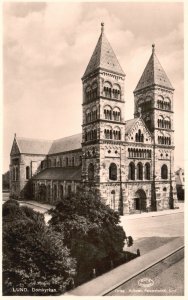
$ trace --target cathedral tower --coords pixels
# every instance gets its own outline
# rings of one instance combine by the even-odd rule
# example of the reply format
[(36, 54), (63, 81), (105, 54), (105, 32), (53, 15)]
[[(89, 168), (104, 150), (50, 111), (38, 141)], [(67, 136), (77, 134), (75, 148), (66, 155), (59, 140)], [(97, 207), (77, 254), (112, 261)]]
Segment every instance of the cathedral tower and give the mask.
[(176, 197), (174, 175), (174, 138), (173, 115), (173, 95), (174, 89), (159, 61), (155, 53), (155, 45), (152, 45), (152, 54), (134, 91), (135, 106), (134, 111), (134, 117), (141, 115), (151, 133), (153, 134), (154, 141), (153, 150), (153, 176), (154, 180), (153, 193), (154, 208), (157, 210), (168, 208), (173, 208)]
[(123, 145), (125, 125), (124, 116), (124, 83), (125, 75), (119, 63), (113, 50), (104, 33), (104, 23), (101, 23), (101, 33), (98, 41), (82, 79), (83, 85), (83, 123), (82, 150), (83, 154), (82, 161), (82, 180), (87, 188), (95, 191), (99, 198), (116, 210), (118, 210), (121, 191), (121, 183), (122, 177), (121, 173)]

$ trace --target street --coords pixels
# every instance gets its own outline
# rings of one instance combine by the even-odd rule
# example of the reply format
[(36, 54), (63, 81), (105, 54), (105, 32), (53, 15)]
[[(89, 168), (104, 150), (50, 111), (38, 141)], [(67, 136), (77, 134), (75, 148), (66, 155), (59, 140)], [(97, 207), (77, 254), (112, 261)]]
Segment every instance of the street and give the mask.
[(154, 217), (141, 218), (133, 219), (126, 218), (124, 215), (121, 219), (121, 224), (123, 227), (127, 235), (131, 235), (136, 239), (146, 237), (151, 237), (155, 236), (160, 237), (172, 237), (183, 236), (184, 234), (184, 217), (183, 212), (180, 213), (164, 215), (161, 215)]
[(125, 245), (125, 250), (129, 251), (134, 252), (139, 248), (142, 255), (165, 244), (166, 243), (171, 241), (177, 237), (182, 237), (183, 239), (184, 233), (184, 212), (178, 213), (165, 215), (161, 215), (154, 217), (140, 218), (130, 219), (124, 215), (121, 219), (121, 224), (125, 231), (127, 236), (131, 235), (133, 237), (134, 243), (132, 247), (126, 247)]
[[(125, 283), (120, 286), (111, 292), (106, 295), (111, 296), (145, 296), (143, 295), (152, 296), (184, 296), (184, 251), (183, 249), (168, 257), (152, 267), (138, 275), (132, 279)], [(149, 283), (147, 287), (147, 282)]]

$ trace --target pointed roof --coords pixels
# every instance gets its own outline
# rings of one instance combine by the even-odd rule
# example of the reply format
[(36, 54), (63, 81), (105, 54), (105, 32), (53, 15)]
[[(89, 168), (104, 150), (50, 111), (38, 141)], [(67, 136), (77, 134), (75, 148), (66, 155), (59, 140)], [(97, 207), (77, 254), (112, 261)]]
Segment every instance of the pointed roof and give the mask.
[(29, 138), (20, 137), (16, 137), (16, 141), (20, 151), (20, 153), (29, 154), (34, 154), (47, 155), (53, 142), (52, 140), (35, 139)]
[(125, 135), (127, 135), (134, 125), (139, 119), (140, 118), (133, 118), (135, 119), (126, 120), (125, 123)]
[(171, 90), (175, 90), (174, 89), (164, 70), (159, 61), (155, 53), (155, 46), (153, 43), (152, 48), (152, 53), (150, 58), (139, 81), (134, 92), (151, 86), (156, 85), (171, 89)]
[(64, 152), (72, 151), (81, 149), (82, 138), (82, 134), (80, 133), (74, 135), (55, 140), (34, 139), (30, 138), (18, 137), (14, 137), (13, 145), (11, 151), (11, 155), (14, 155), (15, 153), (30, 154), (50, 155), (59, 153)]
[(134, 130), (135, 125), (139, 122), (141, 122), (142, 126), (146, 128), (145, 129), (147, 133), (150, 137), (152, 137), (151, 133), (147, 127), (144, 121), (140, 115), (139, 117), (125, 121), (125, 136), (129, 135), (130, 132), (133, 128)]
[(85, 77), (96, 70), (100, 68), (107, 70), (111, 72), (120, 74), (121, 75), (125, 75), (125, 74), (119, 63), (117, 58), (113, 50), (104, 33), (104, 23), (101, 23), (101, 34), (99, 38), (96, 46), (90, 60), (85, 72), (83, 76), (83, 78)]

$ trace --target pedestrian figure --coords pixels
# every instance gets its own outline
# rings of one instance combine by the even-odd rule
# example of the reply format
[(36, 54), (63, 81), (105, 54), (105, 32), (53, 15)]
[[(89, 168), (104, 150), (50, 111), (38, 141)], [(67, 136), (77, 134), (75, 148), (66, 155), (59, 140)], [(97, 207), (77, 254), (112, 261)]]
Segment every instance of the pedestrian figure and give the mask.
[(96, 269), (94, 267), (93, 272), (93, 278), (97, 277), (96, 276)]
[(141, 250), (137, 249), (137, 256), (140, 256), (140, 251)]

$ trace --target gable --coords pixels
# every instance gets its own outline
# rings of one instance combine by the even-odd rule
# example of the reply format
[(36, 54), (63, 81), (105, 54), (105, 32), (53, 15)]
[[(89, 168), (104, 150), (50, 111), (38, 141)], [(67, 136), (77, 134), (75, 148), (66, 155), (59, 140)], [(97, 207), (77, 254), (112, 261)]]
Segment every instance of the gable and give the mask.
[(16, 155), (20, 154), (20, 152), (16, 139), (14, 139), (10, 154), (12, 157), (12, 155)]
[(147, 128), (144, 122), (141, 118), (139, 118), (134, 122), (132, 122), (132, 126), (129, 126), (129, 129), (126, 134), (125, 139), (126, 141), (131, 142), (138, 142), (138, 140), (136, 140), (136, 133), (138, 137), (140, 133), (142, 136), (143, 134), (143, 143), (147, 144), (151, 144), (153, 140), (151, 134)]

